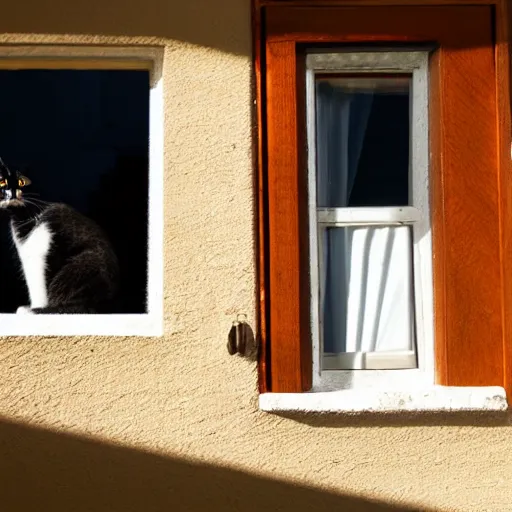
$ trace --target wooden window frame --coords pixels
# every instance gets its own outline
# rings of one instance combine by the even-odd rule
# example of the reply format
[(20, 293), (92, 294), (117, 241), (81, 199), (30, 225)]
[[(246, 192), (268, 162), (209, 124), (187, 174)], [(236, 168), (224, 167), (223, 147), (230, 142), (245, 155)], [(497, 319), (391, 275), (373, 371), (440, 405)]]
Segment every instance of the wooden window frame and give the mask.
[[(302, 59), (296, 57), (298, 44), (379, 43), (441, 43), (441, 48), (431, 59), (430, 133), (433, 246), (435, 337), (435, 384), (451, 386), (503, 386), (510, 398), (512, 389), (512, 200), (508, 0), (422, 0), (253, 0), (253, 25), (258, 127), (259, 275), (260, 306), (259, 327), (261, 346), (259, 362), (260, 392), (304, 392), (310, 390), (312, 382), (312, 347), (310, 329), (307, 217), (307, 172), (297, 172), (307, 167), (305, 132), (304, 87), (305, 74)], [(465, 59), (492, 59), (493, 78), (476, 78), (484, 100), (470, 109), (473, 115), (484, 114), (479, 140), (484, 150), (496, 156), (492, 162), (474, 162), (474, 150), (460, 155), (466, 166), (487, 174), (476, 185), (453, 170), (462, 164), (453, 162), (453, 154), (442, 135), (459, 129), (445, 112), (454, 92), (451, 88), (462, 86), (462, 77), (454, 77), (445, 72), (451, 59), (459, 58), (466, 51)], [(464, 18), (464, 23), (471, 23), (481, 14), (488, 16), (490, 28), (477, 33), (482, 24), (476, 22), (471, 40), (464, 41), (455, 21), (462, 9), (474, 15)], [(472, 200), (466, 201), (445, 193), (456, 188)], [(279, 89), (279, 95), (268, 89), (278, 83), (277, 78), (292, 86)], [(349, 28), (343, 32), (342, 10)], [(273, 116), (279, 116), (281, 126), (273, 125)], [(400, 20), (409, 16), (406, 30)], [(280, 191), (276, 194), (277, 176)], [(272, 145), (280, 144), (279, 152)], [(469, 287), (475, 294), (466, 293)]]

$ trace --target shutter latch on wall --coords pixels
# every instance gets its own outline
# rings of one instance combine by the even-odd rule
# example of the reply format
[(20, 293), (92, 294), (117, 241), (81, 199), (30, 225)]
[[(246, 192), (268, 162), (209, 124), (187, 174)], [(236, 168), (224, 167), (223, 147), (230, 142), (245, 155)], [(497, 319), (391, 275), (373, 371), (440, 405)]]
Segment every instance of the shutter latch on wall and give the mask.
[(234, 320), (228, 336), (227, 348), (230, 355), (239, 354), (242, 356), (252, 356), (256, 348), (255, 337), (252, 329), (247, 322), (247, 315), (243, 314), (238, 314), (235, 321)]

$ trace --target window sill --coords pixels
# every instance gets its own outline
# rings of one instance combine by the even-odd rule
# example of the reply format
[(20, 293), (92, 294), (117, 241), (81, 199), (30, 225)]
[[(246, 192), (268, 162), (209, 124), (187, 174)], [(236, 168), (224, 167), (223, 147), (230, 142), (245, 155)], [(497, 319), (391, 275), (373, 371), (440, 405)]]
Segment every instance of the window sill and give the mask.
[(28, 315), (12, 314), (0, 314), (0, 336), (132, 336), (157, 337), (163, 335), (163, 321), (160, 313), (147, 313), (145, 314), (107, 314), (103, 315), (97, 314)]
[(506, 411), (508, 407), (506, 392), (502, 387), (495, 386), (483, 387), (455, 387), (434, 386), (427, 388), (409, 391), (392, 390), (388, 391), (350, 390), (323, 392), (293, 393), (264, 393), (259, 396), (259, 409), (266, 412), (329, 413), (337, 414), (366, 413), (389, 413), (405, 411), (416, 412)]

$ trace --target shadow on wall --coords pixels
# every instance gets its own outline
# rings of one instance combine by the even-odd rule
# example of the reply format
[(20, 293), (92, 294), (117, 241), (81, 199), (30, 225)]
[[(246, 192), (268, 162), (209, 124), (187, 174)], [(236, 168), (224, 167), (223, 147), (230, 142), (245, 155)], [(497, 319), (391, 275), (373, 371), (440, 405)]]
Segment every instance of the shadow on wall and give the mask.
[(317, 428), (360, 428), (383, 427), (392, 428), (415, 427), (462, 426), (480, 427), (484, 428), (493, 427), (505, 427), (510, 428), (512, 424), (512, 409), (504, 411), (452, 411), (448, 412), (428, 411), (421, 412), (409, 411), (373, 413), (335, 414), (315, 414), (286, 412), (274, 413), (278, 416)]
[(52, 0), (45, 2), (37, 0), (19, 0), (4, 3), (0, 20), (0, 33), (41, 34), (63, 34), (92, 35), (165, 38), (177, 40), (245, 56), (251, 55), (250, 7), (252, 0), (190, 0), (183, 2), (164, 0), (112, 0), (106, 2), (99, 0), (76, 0), (72, 2), (65, 0)]
[(2, 5), (2, 16), (0, 20), (0, 33), (46, 34), (90, 34), (110, 36), (118, 36), (168, 38), (219, 49), (228, 52), (247, 56), (251, 54), (250, 19), (250, 0), (190, 0), (183, 2), (164, 0), (110, 0), (106, 2), (99, 0), (79, 0), (72, 2), (65, 0), (51, 0), (47, 2), (41, 2), (37, 0), (20, 0)]
[(343, 495), (333, 494), (215, 466), (194, 464), (180, 459), (162, 457), (136, 450), (108, 445), (96, 441), (48, 431), (5, 421), (0, 421), (0, 500), (3, 510), (11, 512), (38, 510), (56, 512), (93, 511), (97, 512), (186, 511), (281, 511), (300, 512), (325, 510), (331, 512), (341, 510), (378, 512), (390, 510), (406, 511), (419, 510)]

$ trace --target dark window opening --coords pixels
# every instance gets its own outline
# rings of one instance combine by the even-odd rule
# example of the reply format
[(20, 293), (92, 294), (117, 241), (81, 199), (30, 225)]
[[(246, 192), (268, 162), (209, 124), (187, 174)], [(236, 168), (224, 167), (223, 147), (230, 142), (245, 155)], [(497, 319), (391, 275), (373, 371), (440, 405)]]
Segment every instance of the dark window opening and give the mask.
[[(64, 202), (97, 222), (107, 234), (113, 245), (121, 266), (121, 288), (119, 296), (122, 313), (145, 313), (146, 308), (148, 230), (149, 72), (128, 70), (1, 70), (0, 75), (0, 155), (9, 167), (25, 172), (33, 182), (30, 192), (38, 193), (41, 200), (52, 202)], [(8, 218), (0, 216), (0, 313), (14, 313), (19, 305), (30, 304), (21, 268), (11, 237)]]
[(382, 76), (369, 73), (365, 78), (342, 75), (333, 78), (321, 76), (317, 81), (316, 98), (317, 122), (318, 207), (361, 207), (404, 206), (409, 205), (410, 75)]

